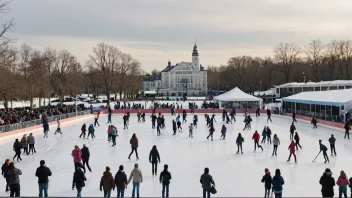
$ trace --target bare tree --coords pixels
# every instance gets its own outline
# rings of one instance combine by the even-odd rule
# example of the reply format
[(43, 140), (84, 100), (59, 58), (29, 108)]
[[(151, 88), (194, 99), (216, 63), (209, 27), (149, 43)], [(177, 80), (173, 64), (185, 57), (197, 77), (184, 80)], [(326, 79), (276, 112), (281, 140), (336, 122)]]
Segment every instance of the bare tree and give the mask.
[(17, 79), (19, 79), (17, 74), (16, 67), (16, 57), (17, 53), (16, 49), (13, 48), (8, 45), (0, 45), (0, 51), (2, 52), (0, 58), (0, 95), (4, 103), (5, 110), (8, 111), (8, 101), (15, 96), (15, 92), (18, 85)]
[(52, 86), (51, 77), (56, 60), (57, 56), (57, 54), (55, 50), (48, 47), (49, 48), (46, 48), (43, 54), (44, 62), (46, 69), (46, 71), (48, 79), (48, 92), (49, 104), (50, 106), (50, 100), (52, 92)]
[[(10, 38), (6, 37), (6, 35), (10, 29), (14, 26), (14, 22), (11, 18), (11, 20), (2, 20), (0, 26), (0, 45), (8, 45), (11, 40)], [(2, 13), (2, 15), (6, 14), (9, 10), (9, 5), (10, 1), (0, 0), (0, 16)]]
[(277, 70), (283, 74), (285, 78), (285, 82), (288, 83), (290, 80), (290, 73), (294, 64), (293, 63), (297, 60), (297, 56), (298, 56), (300, 52), (300, 48), (297, 45), (289, 43), (280, 43), (280, 44), (274, 47), (274, 57), (277, 62), (277, 64), (275, 64)]
[(312, 69), (313, 75), (315, 82), (318, 82), (320, 79), (319, 73), (320, 74), (319, 70), (322, 66), (324, 61), (324, 44), (319, 40), (313, 40), (305, 47), (304, 52), (305, 52), (308, 64), (310, 65)]
[[(324, 53), (324, 61), (326, 65), (327, 69), (327, 72), (324, 72), (328, 74), (327, 80), (335, 80), (335, 76), (337, 65), (338, 67), (339, 60), (341, 55), (340, 54), (339, 45), (338, 41), (334, 40), (336, 41), (332, 41), (328, 44), (326, 46)], [(322, 74), (323, 76), (323, 73)]]
[(348, 40), (343, 40), (339, 42), (340, 44), (340, 48), (341, 59), (341, 63), (343, 67), (344, 68), (340, 68), (344, 74), (342, 77), (343, 77), (346, 79), (350, 79), (350, 70), (352, 58), (352, 41)]
[(93, 48), (93, 54), (89, 55), (90, 59), (88, 62), (88, 66), (95, 71), (96, 71), (101, 75), (103, 83), (103, 90), (106, 95), (108, 99), (106, 104), (110, 104), (110, 96), (112, 88), (114, 81), (114, 76), (115, 70), (116, 70), (119, 63), (119, 58), (121, 54), (120, 50), (118, 50), (115, 46), (103, 43), (101, 43), (94, 47)]

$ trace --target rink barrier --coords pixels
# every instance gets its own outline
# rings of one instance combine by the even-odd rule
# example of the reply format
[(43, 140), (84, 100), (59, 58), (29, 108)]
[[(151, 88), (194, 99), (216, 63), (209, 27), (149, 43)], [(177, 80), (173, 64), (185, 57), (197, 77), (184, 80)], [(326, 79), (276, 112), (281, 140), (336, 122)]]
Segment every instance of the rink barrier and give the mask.
[[(194, 109), (194, 113), (206, 114), (218, 113), (222, 113), (223, 111), (223, 109)], [(114, 109), (113, 111), (112, 109), (112, 114), (124, 114), (128, 112), (132, 114), (135, 113), (139, 112), (138, 111), (137, 109)], [(155, 112), (157, 113), (170, 114), (172, 110), (168, 109), (156, 109)], [(149, 114), (153, 113), (153, 109), (140, 109), (140, 112), (143, 113)], [(191, 113), (191, 111), (190, 109), (175, 109), (175, 111), (178, 115), (179, 113), (182, 114), (183, 112), (183, 110), (186, 110), (187, 113)], [(237, 113), (241, 114), (245, 113), (245, 110), (243, 109), (236, 109), (236, 115)], [(248, 111), (249, 112), (252, 114), (256, 112), (256, 109), (253, 109)], [(104, 114), (108, 114), (108, 110), (102, 110), (101, 113)], [(260, 110), (260, 114), (265, 114), (266, 116), (266, 110)], [(231, 109), (227, 109), (225, 110), (229, 113), (233, 110)]]
[[(341, 123), (337, 123), (323, 120), (317, 119), (317, 122), (318, 128), (321, 127), (322, 127), (338, 131), (343, 132), (345, 132), (344, 125)], [(297, 121), (304, 122), (308, 124), (311, 124), (311, 117), (296, 115), (296, 117)], [(287, 116), (278, 115), (274, 114), (273, 117), (278, 117), (285, 118), (291, 120), (292, 120), (292, 112), (290, 115), (288, 112)], [(352, 134), (351, 131), (350, 133)], [(325, 122), (322, 122), (323, 121)]]
[[(25, 134), (30, 135), (28, 134), (33, 133), (34, 136), (38, 134), (39, 132), (43, 133), (43, 129), (42, 125), (37, 125), (30, 127), (16, 130), (8, 132), (0, 133), (0, 142), (2, 142), (8, 140), (13, 140), (17, 138), (20, 139)], [(92, 114), (88, 114), (80, 116), (74, 117), (73, 117), (61, 120), (60, 121), (60, 127), (61, 127), (67, 124), (81, 120), (87, 119), (90, 118), (92, 119), (92, 122), (94, 122)], [(50, 132), (54, 133), (57, 127), (57, 121), (53, 121), (48, 123), (49, 125)]]

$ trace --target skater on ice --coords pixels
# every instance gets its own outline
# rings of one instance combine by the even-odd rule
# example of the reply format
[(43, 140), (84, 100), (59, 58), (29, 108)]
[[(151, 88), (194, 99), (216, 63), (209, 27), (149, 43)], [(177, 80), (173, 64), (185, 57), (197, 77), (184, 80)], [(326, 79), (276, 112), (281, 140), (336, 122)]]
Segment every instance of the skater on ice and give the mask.
[(44, 139), (45, 137), (48, 138), (49, 126), (47, 122), (44, 122), (43, 125), (44, 135)]
[(118, 136), (118, 132), (117, 128), (113, 125), (111, 125), (110, 134), (111, 134), (112, 144), (113, 142), (112, 146), (116, 146), (116, 136)]
[(160, 128), (162, 127), (162, 119), (160, 115), (159, 115), (157, 119), (157, 135), (160, 136), (161, 134)]
[(94, 119), (94, 127), (96, 127), (96, 125), (100, 126), (99, 122), (98, 121), (100, 112), (99, 112), (97, 117), (95, 118)]
[(260, 136), (258, 132), (256, 130), (255, 132), (252, 137), (252, 138), (254, 141), (254, 152), (256, 152), (256, 148), (258, 147), (259, 149), (260, 147), (263, 152), (263, 149), (261, 145), (259, 145)]
[(346, 122), (344, 126), (345, 132), (345, 137), (344, 135), (345, 140), (347, 136), (348, 139), (350, 139), (349, 136), (349, 132), (351, 129), (350, 123), (348, 122)]
[(296, 122), (297, 123), (296, 117), (296, 113), (294, 111), (292, 114), (292, 119), (293, 121), (291, 122)]
[(221, 140), (225, 140), (226, 136), (226, 133), (227, 129), (225, 125), (223, 125), (221, 129), (221, 134), (220, 138)]
[(16, 139), (13, 145), (13, 149), (15, 152), (15, 156), (13, 158), (13, 162), (17, 156), (17, 162), (22, 161), (21, 156), (21, 146), (22, 148), (20, 141), (19, 143), (18, 139)]
[(6, 159), (3, 165), (2, 166), (1, 171), (2, 169), (2, 174), (6, 181), (6, 185), (5, 192), (8, 192), (9, 190), (9, 181), (8, 174), (7, 174), (9, 169), (10, 161), (11, 163), (10, 159)]
[(332, 134), (330, 138), (329, 139), (331, 154), (331, 155), (335, 154), (336, 157), (336, 153), (335, 144), (336, 140), (333, 134)]
[(267, 143), (273, 144), (272, 143), (272, 137), (271, 139), (272, 132), (270, 128), (269, 127), (269, 126), (266, 127), (266, 131)]
[(79, 137), (80, 138), (82, 138), (83, 135), (83, 140), (85, 138), (87, 129), (86, 128), (86, 124), (84, 123), (81, 128), (81, 133)]
[(82, 197), (81, 195), (83, 187), (85, 187), (85, 181), (87, 180), (84, 173), (82, 171), (80, 167), (77, 167), (75, 170), (74, 174), (73, 175), (72, 189), (73, 191), (76, 186), (77, 193), (77, 197)]
[(36, 153), (35, 146), (35, 139), (32, 133), (30, 133), (30, 134), (27, 138), (27, 139), (29, 146), (29, 154), (31, 151), (33, 155), (33, 152)]
[(81, 162), (82, 160), (82, 153), (78, 145), (75, 145), (74, 148), (74, 150), (72, 150), (71, 155), (73, 158), (75, 170), (78, 168), (76, 167), (79, 167), (83, 169), (85, 174), (86, 171), (85, 168)]
[(200, 182), (202, 186), (203, 192), (203, 198), (210, 198), (210, 193), (211, 189), (214, 185), (215, 188), (215, 183), (212, 176), (209, 173), (209, 168), (205, 168), (203, 173), (200, 178)]
[(83, 148), (81, 149), (83, 165), (85, 171), (85, 166), (87, 166), (87, 167), (90, 172), (92, 171), (89, 165), (90, 153), (89, 148), (84, 144), (83, 143)]
[(242, 137), (241, 133), (238, 133), (238, 138), (237, 136), (236, 142), (238, 150), (236, 153), (236, 154), (240, 154), (239, 153), (241, 149), (241, 154), (243, 154), (242, 147), (242, 143), (244, 142), (244, 138)]
[(193, 120), (193, 125), (196, 129), (197, 128), (198, 118), (199, 117), (195, 114), (194, 113)]
[(301, 150), (302, 148), (300, 144), (300, 138), (298, 134), (298, 132), (295, 132), (294, 138), (296, 146), (296, 150), (298, 150), (298, 145), (300, 148)]
[(187, 114), (186, 110), (183, 110), (183, 116), (182, 114), (183, 120), (182, 122), (187, 122)]
[(256, 111), (256, 117), (260, 117), (260, 108), (257, 108)]
[(222, 121), (224, 122), (227, 114), (226, 109), (223, 109), (222, 116)]
[(327, 150), (328, 150), (326, 146), (323, 144), (322, 145), (322, 140), (319, 140), (320, 152), (323, 152), (323, 155), (325, 160), (324, 164), (325, 163), (329, 162), (329, 159), (327, 154)]
[(293, 122), (292, 123), (290, 127), (290, 140), (293, 140), (294, 136), (294, 132), (296, 129), (296, 128)]
[(295, 153), (295, 149), (296, 145), (294, 141), (292, 140), (288, 148), (290, 152), (290, 153), (289, 157), (287, 161), (289, 162), (292, 155), (294, 156), (296, 164), (297, 162), (297, 161)]
[(261, 182), (265, 184), (264, 186), (265, 188), (265, 194), (264, 198), (270, 198), (271, 196), (270, 197), (270, 192), (272, 184), (272, 177), (268, 168), (265, 168), (265, 174), (262, 178)]
[(107, 130), (108, 138), (108, 142), (112, 141), (111, 140), (111, 125), (109, 125)]
[(166, 163), (164, 166), (164, 170), (162, 171), (160, 175), (159, 180), (162, 185), (162, 197), (164, 198), (164, 197), (168, 198), (169, 196), (169, 187), (170, 181), (172, 178), (171, 174), (168, 170), (168, 166)]
[(137, 120), (138, 118), (137, 122), (141, 122), (141, 114), (139, 110), (137, 114)]
[(21, 145), (23, 149), (23, 153), (29, 155), (28, 146), (28, 142), (26, 134), (24, 134), (21, 140)]
[(193, 132), (194, 128), (192, 123), (190, 123), (189, 128), (189, 137), (192, 138), (193, 138)]
[(91, 124), (88, 129), (88, 134), (87, 138), (88, 140), (89, 136), (91, 136), (93, 140), (95, 137), (95, 133), (94, 135), (95, 131), (93, 124)]
[(282, 194), (284, 182), (283, 176), (282, 178), (280, 169), (276, 169), (275, 171), (275, 175), (272, 180), (272, 191), (275, 195), (275, 198), (282, 198)]
[(177, 124), (177, 128), (179, 131), (180, 133), (182, 130), (181, 123), (180, 119), (177, 119), (177, 118), (180, 118), (178, 117), (177, 116), (176, 120)]
[(128, 118), (127, 114), (124, 114), (123, 119), (124, 129), (128, 129)]
[(149, 156), (149, 161), (152, 165), (152, 175), (157, 175), (157, 166), (159, 162), (160, 164), (160, 156), (158, 151), (156, 145), (154, 145), (151, 150)]
[(152, 121), (152, 129), (156, 128), (155, 127), (155, 123), (157, 119), (156, 115), (154, 114), (153, 113), (150, 117)]
[(274, 134), (273, 141), (273, 151), (272, 156), (274, 156), (274, 153), (276, 157), (277, 155), (277, 151), (279, 144), (280, 146), (280, 141), (277, 135), (278, 134)]
[(137, 198), (141, 197), (140, 196), (140, 192), (139, 191), (141, 182), (143, 182), (143, 179), (142, 172), (139, 168), (139, 166), (136, 162), (134, 165), (134, 168), (131, 173), (129, 179), (127, 183), (128, 184), (132, 181), (133, 186), (132, 189), (132, 197), (134, 198), (135, 196), (135, 194), (137, 194)]
[(137, 160), (139, 159), (138, 157), (138, 153), (137, 149), (139, 144), (138, 139), (135, 133), (131, 136), (133, 137), (130, 139), (131, 149), (131, 153), (130, 153), (128, 158), (130, 161), (130, 158), (133, 153), (134, 152), (135, 152)]
[(10, 192), (10, 197), (20, 197), (20, 180), (19, 176), (22, 175), (22, 171), (20, 169), (16, 168), (14, 162), (10, 162), (9, 167), (9, 169), (7, 173), (8, 178), (9, 182)]
[(209, 131), (209, 135), (207, 137), (208, 141), (210, 136), (211, 137), (211, 141), (213, 141), (213, 134), (215, 131), (215, 129), (213, 125), (211, 125)]
[(55, 132), (54, 133), (54, 134), (58, 133), (62, 134), (60, 126), (60, 122), (58, 118), (57, 120), (57, 128)]
[(173, 135), (176, 135), (177, 128), (175, 120), (172, 120), (172, 123)]
[(124, 193), (126, 188), (127, 188), (127, 176), (124, 171), (124, 166), (120, 164), (119, 169), (115, 176), (115, 182), (117, 193), (117, 197), (124, 197)]
[(268, 119), (267, 117), (267, 124), (269, 120), (270, 120), (272, 124), (271, 115), (271, 111), (268, 107), (267, 112)]
[(266, 139), (266, 126), (264, 126), (264, 128), (262, 132), (262, 139), (261, 143), (265, 143)]
[(316, 128), (317, 128), (317, 121), (315, 117), (313, 117), (311, 122), (313, 125), (313, 129)]
[(142, 121), (145, 122), (145, 113), (143, 113), (142, 116)]

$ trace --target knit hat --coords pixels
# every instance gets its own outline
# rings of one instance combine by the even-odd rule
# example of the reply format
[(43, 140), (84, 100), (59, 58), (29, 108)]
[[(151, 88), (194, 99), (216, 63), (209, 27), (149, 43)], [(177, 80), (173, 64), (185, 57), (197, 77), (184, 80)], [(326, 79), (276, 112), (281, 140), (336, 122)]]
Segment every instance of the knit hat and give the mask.
[(275, 172), (276, 175), (281, 175), (281, 173), (280, 169), (276, 169)]
[(136, 162), (134, 165), (134, 168), (138, 168), (139, 166)]

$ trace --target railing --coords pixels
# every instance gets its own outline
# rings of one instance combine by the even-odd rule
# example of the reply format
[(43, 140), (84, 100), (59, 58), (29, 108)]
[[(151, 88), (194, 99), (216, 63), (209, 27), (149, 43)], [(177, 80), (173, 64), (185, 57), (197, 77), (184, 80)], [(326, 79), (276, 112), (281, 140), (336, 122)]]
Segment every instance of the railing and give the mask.
[[(296, 110), (296, 115), (300, 115), (310, 117), (315, 117), (317, 119), (329, 121), (334, 122), (340, 123), (344, 123), (344, 118), (342, 116), (336, 115), (331, 115), (331, 113), (320, 113), (308, 111), (300, 110)], [(293, 109), (288, 108), (282, 111), (286, 111), (286, 113), (292, 113)]]
[[(34, 120), (18, 123), (1, 126), (0, 127), (0, 133), (12, 131), (20, 129), (27, 128), (32, 126), (41, 125), (42, 123), (42, 119), (37, 119), (35, 120)], [(78, 111), (76, 115), (76, 112), (52, 116), (46, 118), (48, 122), (56, 121), (58, 119), (60, 120), (73, 117), (84, 115), (91, 114), (91, 110), (87, 110), (83, 111)]]

